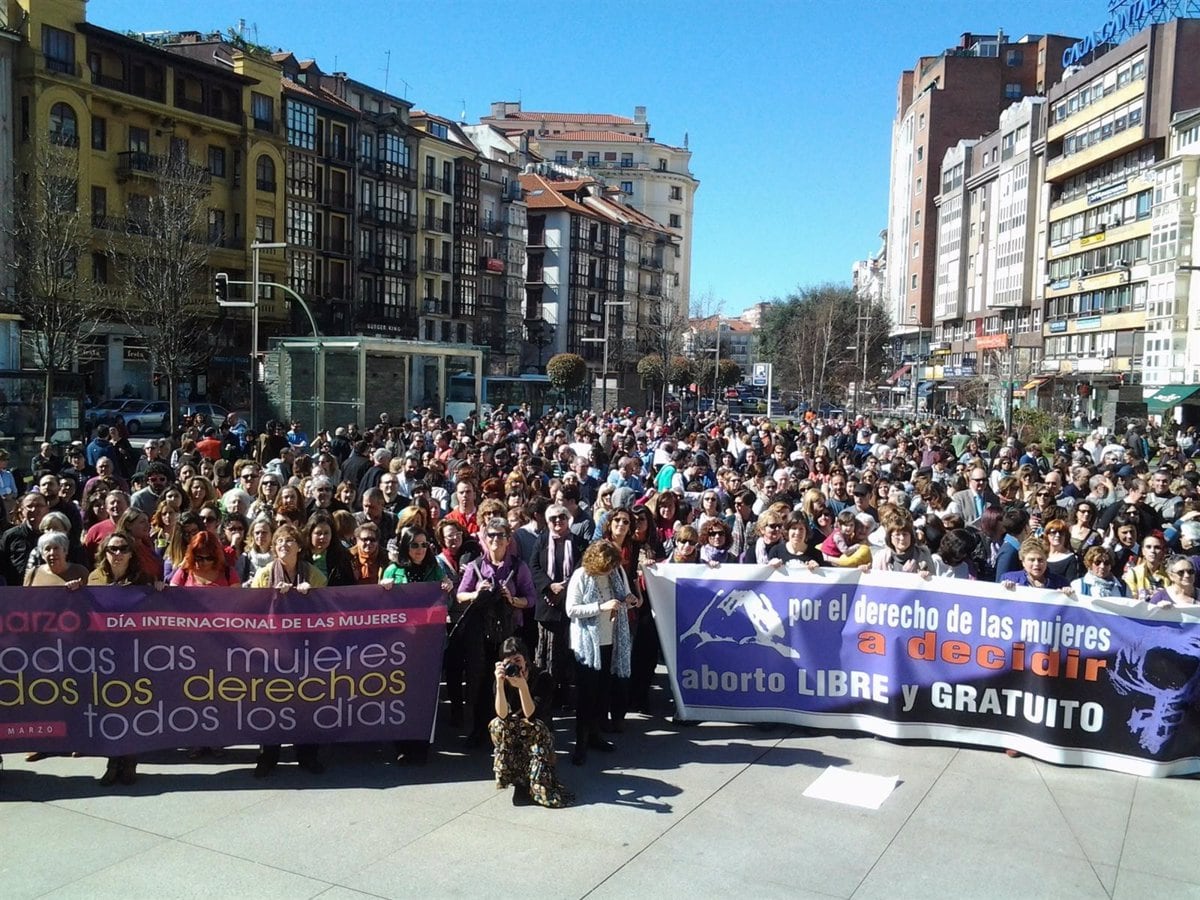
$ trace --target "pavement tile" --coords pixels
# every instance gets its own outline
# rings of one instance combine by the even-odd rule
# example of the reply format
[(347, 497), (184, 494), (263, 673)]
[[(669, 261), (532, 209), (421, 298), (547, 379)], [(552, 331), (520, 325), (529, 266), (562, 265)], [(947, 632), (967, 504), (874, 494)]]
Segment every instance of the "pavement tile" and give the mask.
[[(0, 844), (0, 883), (5, 900), (18, 900), (40, 896), (163, 843), (164, 839), (146, 832), (56, 808), (52, 805), (7, 799), (0, 808)], [(10, 773), (3, 776), (6, 783)]]
[[(721, 870), (734, 883), (756, 882), (761, 877), (787, 884), (801, 871), (803, 888), (836, 896), (849, 896), (933, 785), (938, 771), (918, 767), (900, 774), (891, 762), (865, 758), (845, 764), (846, 769), (874, 774), (901, 775), (902, 783), (878, 811), (803, 797), (803, 792), (825, 767), (793, 767), (784, 772), (765, 765), (753, 765), (660, 839), (654, 846), (691, 863)], [(802, 868), (772, 868), (782, 860), (803, 860)]]
[[(401, 788), (377, 791), (350, 788), (322, 790), (278, 791), (261, 803), (188, 833), (183, 840), (194, 845), (329, 882), (337, 882), (451, 820), (459, 813), (451, 808), (439, 808), (414, 800), (415, 791)], [(287, 839), (281, 842), (277, 825), (287, 823)]]
[[(674, 854), (656, 845), (639, 854), (611, 875), (588, 896), (588, 900), (613, 900), (637, 896), (669, 897), (676, 896), (707, 900), (727, 900), (735, 889), (727, 871), (688, 860), (681, 860)], [(822, 900), (837, 895), (823, 894), (792, 884), (773, 881), (760, 874), (749, 887), (755, 900)], [(787, 880), (789, 874), (781, 871), (778, 876)]]
[(1140, 779), (1129, 816), (1128, 831), (1120, 864), (1123, 873), (1127, 870), (1156, 875), (1196, 885), (1200, 884), (1200, 866), (1197, 862), (1197, 800), (1200, 796), (1200, 786), (1195, 779)]
[[(1043, 782), (1018, 779), (1010, 781), (951, 774), (952, 763), (913, 815), (905, 829), (921, 833), (935, 843), (944, 842), (947, 838), (996, 842), (1012, 848), (1027, 848), (1084, 859), (1086, 853), (1073, 834), (1066, 819)], [(1024, 760), (1012, 760), (1019, 765)]]
[(1034, 766), (1052, 792), (1057, 796), (1060, 791), (1074, 795), (1089, 795), (1130, 803), (1140, 779), (1136, 776), (1107, 770), (1058, 765), (1036, 760)]
[[(618, 847), (619, 833), (608, 844), (559, 834), (549, 841), (545, 831), (467, 813), (372, 864), (342, 883), (347, 887), (386, 897), (422, 895), (438, 897), (477, 897), (486, 890), (502, 890), (519, 873), (553, 873), (553, 877), (521, 877), (519, 892), (523, 898), (558, 900), (565, 897), (582, 897), (634, 854), (634, 849)], [(541, 810), (548, 818), (566, 810)]]
[(132, 856), (45, 895), (49, 898), (86, 898), (90, 900), (160, 900), (164, 898), (214, 898), (253, 897), (257, 900), (276, 897), (286, 900), (315, 897), (329, 887), (328, 883), (310, 879), (276, 868), (264, 866), (176, 841), (165, 841), (156, 846)]
[(1078, 900), (1108, 900), (1107, 891), (1087, 861), (1053, 852), (1025, 847), (1013, 848), (1005, 843), (950, 835), (932, 837), (923, 828), (904, 827), (853, 895), (853, 900), (928, 900), (932, 897), (979, 898), (986, 900), (1027, 900), (1031, 898), (1070, 898)]
[(1151, 897), (1157, 900), (1185, 900), (1185, 898), (1200, 898), (1200, 885), (1193, 881), (1180, 881), (1145, 872), (1122, 868), (1117, 875), (1116, 886), (1111, 900), (1144, 900)]

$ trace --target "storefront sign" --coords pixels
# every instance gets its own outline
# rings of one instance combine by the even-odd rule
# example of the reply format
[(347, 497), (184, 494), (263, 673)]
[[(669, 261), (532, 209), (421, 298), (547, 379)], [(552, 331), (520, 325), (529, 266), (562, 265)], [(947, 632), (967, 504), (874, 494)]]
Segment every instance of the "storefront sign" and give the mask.
[(1140, 30), (1149, 18), (1168, 5), (1168, 0), (1129, 0), (1127, 4), (1111, 9), (1112, 17), (1093, 33), (1065, 49), (1062, 56), (1062, 66), (1067, 67), (1082, 64), (1082, 60), (1102, 45), (1115, 43), (1121, 35), (1134, 33)]

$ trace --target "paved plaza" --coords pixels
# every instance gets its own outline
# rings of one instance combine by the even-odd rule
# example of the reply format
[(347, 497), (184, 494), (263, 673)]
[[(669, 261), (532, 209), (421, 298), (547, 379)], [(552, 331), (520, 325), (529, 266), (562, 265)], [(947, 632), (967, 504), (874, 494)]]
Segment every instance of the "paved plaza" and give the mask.
[[(140, 766), (141, 780), (131, 788), (102, 789), (95, 782), (103, 760), (54, 758), (27, 765), (22, 755), (8, 754), (0, 784), (0, 877), (5, 900), (39, 897), (122, 898), (304, 898), (496, 896), (547, 897), (819, 897), (1146, 898), (1200, 897), (1197, 852), (1200, 786), (1195, 779), (1148, 779), (1096, 770), (1065, 768), (997, 752), (942, 745), (892, 742), (857, 734), (818, 732), (802, 728), (711, 724), (685, 726), (635, 715), (612, 755), (593, 753), (583, 769), (568, 764), (569, 720), (558, 729), (561, 775), (578, 796), (577, 806), (561, 810), (512, 806), (510, 791), (495, 791), (484, 751), (464, 752), (455, 737), (441, 736), (427, 767), (396, 766), (375, 746), (338, 747), (323, 778), (286, 764), (269, 780), (251, 778), (254, 750), (237, 748), (213, 763), (192, 763), (181, 753), (154, 754)], [(829, 766), (900, 778), (899, 786), (877, 812), (802, 796), (805, 789)]]

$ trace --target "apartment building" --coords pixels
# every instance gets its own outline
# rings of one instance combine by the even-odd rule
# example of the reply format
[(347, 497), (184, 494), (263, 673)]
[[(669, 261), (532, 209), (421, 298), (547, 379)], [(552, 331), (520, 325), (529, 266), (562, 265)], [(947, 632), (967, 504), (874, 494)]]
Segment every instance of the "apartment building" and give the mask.
[[(154, 189), (168, 160), (189, 166), (208, 184), (207, 237), (211, 270), (227, 272), (232, 280), (244, 280), (250, 268), (248, 239), (261, 221), (280, 221), (284, 207), (274, 174), (283, 170), (283, 143), (278, 129), (278, 67), (252, 54), (236, 50), (225, 61), (203, 60), (171, 52), (160, 36), (130, 36), (87, 23), (84, 0), (18, 0), (11, 8), (22, 13), (14, 74), (17, 175), (47, 150), (70, 157), (78, 169), (76, 200), (90, 209), (94, 240), (90, 269), (96, 282), (109, 283), (108, 251), (115, 237), (124, 232), (127, 218), (136, 218)], [(140, 397), (156, 397), (152, 347), (115, 321), (104, 322), (78, 350), (78, 366), (94, 396), (111, 396), (125, 391)], [(248, 356), (248, 330), (237, 315), (220, 316), (214, 303), (214, 361), (207, 371), (195, 374), (192, 391), (234, 402), (246, 397), (247, 367), (231, 364)], [(267, 301), (261, 309), (264, 328), (278, 327), (284, 320), (286, 306)], [(262, 261), (264, 279), (283, 276), (282, 259)], [(268, 179), (250, 178), (251, 168), (272, 173)], [(271, 128), (255, 127), (264, 116)]]
[(545, 334), (545, 358), (561, 352), (576, 353), (586, 359), (595, 376), (602, 375), (606, 341), (610, 386), (619, 398), (636, 389), (635, 365), (638, 357), (650, 349), (643, 343), (660, 311), (656, 306), (677, 304), (673, 286), (675, 234), (621, 200), (621, 192), (610, 192), (597, 179), (564, 177), (551, 166), (520, 176), (528, 210), (528, 259), (526, 285), (526, 319), (535, 333)]
[(1012, 42), (1002, 32), (994, 35), (963, 34), (958, 45), (937, 56), (921, 57), (913, 69), (902, 72), (897, 86), (896, 111), (893, 123), (887, 242), (887, 295), (895, 333), (903, 344), (900, 355), (915, 358), (922, 339), (919, 330), (933, 325), (937, 281), (937, 256), (938, 220), (935, 199), (941, 189), (939, 168), (947, 151), (962, 139), (972, 139), (996, 130), (1002, 110), (1021, 98), (1042, 93), (1061, 76), (1063, 51), (1074, 39), (1052, 35), (1026, 35)]
[[(1048, 92), (1046, 168), (1049, 195), (1044, 326), (1044, 374), (1056, 378), (1055, 398), (1071, 399), (1079, 417), (1088, 419), (1143, 414), (1148, 351), (1154, 354), (1153, 376), (1161, 381), (1170, 375), (1174, 352), (1174, 322), (1182, 312), (1177, 283), (1166, 270), (1178, 267), (1179, 233), (1170, 229), (1166, 207), (1162, 210), (1163, 227), (1155, 232), (1152, 219), (1158, 166), (1166, 159), (1173, 116), (1200, 105), (1200, 69), (1193, 64), (1200, 49), (1200, 20), (1180, 19), (1148, 27), (1109, 53), (1073, 72)], [(1148, 311), (1152, 275), (1155, 288), (1153, 311)]]
[(609, 114), (553, 112), (523, 110), (520, 102), (493, 102), (490, 115), (481, 119), (523, 140), (525, 149), (537, 157), (561, 166), (584, 167), (587, 174), (623, 191), (624, 201), (673, 233), (677, 295), (686, 308), (689, 301), (694, 207), (694, 197), (700, 183), (691, 170), (691, 153), (685, 137), (682, 147), (658, 142), (651, 134), (645, 106), (635, 107), (633, 118)]
[(479, 211), (480, 221), (479, 299), (482, 314), (479, 344), (488, 347), (489, 374), (506, 375), (540, 372), (545, 359), (539, 361), (541, 335), (525, 323), (525, 283), (527, 214), (520, 183), (521, 166), (519, 145), (494, 126), (475, 125), (460, 127), (481, 154)]

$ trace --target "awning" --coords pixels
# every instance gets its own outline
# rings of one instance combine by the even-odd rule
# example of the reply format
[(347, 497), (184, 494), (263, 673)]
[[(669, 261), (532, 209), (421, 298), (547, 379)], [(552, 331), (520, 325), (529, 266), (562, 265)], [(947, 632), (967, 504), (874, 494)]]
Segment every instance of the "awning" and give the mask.
[(933, 382), (924, 381), (919, 383), (918, 388), (918, 397), (927, 397), (933, 388), (934, 386)]
[(1152, 414), (1160, 414), (1178, 405), (1200, 391), (1200, 385), (1181, 385), (1161, 388), (1152, 395), (1146, 399), (1148, 412)]
[(1052, 376), (1039, 376), (1032, 379), (1021, 387), (1020, 390), (1027, 392), (1033, 390), (1035, 391), (1051, 379)]
[(911, 365), (906, 363), (896, 370), (891, 376), (886, 379), (886, 383), (893, 386), (897, 381), (910, 371)]

